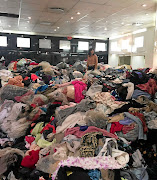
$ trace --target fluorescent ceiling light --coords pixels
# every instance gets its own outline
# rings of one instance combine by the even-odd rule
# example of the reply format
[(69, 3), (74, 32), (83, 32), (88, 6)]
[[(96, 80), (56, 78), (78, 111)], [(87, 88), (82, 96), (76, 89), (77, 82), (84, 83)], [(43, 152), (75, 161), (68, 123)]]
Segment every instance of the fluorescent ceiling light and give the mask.
[(39, 23), (42, 25), (45, 25), (50, 26), (51, 24), (51, 22), (44, 21)]

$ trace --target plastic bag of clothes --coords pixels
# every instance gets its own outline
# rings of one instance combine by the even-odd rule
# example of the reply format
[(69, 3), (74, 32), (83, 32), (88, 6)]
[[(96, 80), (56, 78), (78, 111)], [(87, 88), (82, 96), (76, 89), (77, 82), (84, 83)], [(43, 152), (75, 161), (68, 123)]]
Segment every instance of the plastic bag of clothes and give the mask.
[(74, 69), (78, 71), (83, 72), (86, 70), (86, 66), (80, 61), (79, 61), (75, 62), (75, 64), (73, 66)]
[(60, 62), (60, 63), (56, 65), (58, 69), (65, 69), (69, 67), (68, 64), (64, 63), (65, 62)]
[(27, 60), (23, 58), (17, 62), (17, 65), (20, 66), (24, 66), (27, 62)]

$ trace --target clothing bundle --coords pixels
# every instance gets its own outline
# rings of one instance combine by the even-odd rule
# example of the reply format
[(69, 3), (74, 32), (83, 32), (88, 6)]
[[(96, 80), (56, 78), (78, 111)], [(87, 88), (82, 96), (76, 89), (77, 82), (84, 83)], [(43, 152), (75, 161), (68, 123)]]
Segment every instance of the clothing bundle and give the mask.
[(62, 62), (55, 66), (47, 62), (37, 62), (26, 59), (21, 60), (10, 63), (7, 69), (0, 69), (0, 77), (2, 86), (0, 90), (0, 179), (41, 180), (75, 180), (79, 179), (90, 180), (152, 180), (157, 179), (157, 150), (156, 146), (157, 142), (156, 138), (157, 132), (157, 92), (156, 94), (157, 86), (156, 77), (144, 69), (134, 70), (125, 65), (117, 68), (112, 68), (108, 65), (98, 64), (99, 70), (90, 70), (86, 72), (86, 63), (82, 61), (78, 61), (72, 65)]

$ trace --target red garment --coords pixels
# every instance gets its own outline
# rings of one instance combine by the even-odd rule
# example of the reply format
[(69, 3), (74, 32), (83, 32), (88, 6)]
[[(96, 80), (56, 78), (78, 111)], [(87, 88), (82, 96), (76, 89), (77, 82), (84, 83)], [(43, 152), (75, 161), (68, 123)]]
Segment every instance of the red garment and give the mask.
[(38, 162), (39, 158), (39, 152), (40, 150), (35, 151), (33, 150), (29, 152), (29, 155), (24, 157), (21, 163), (21, 166), (29, 168), (35, 168), (35, 164)]
[(126, 134), (135, 128), (135, 123), (133, 123), (129, 125), (124, 125), (122, 129), (123, 134)]
[(110, 133), (113, 133), (114, 135), (115, 132), (122, 131), (122, 129), (124, 125), (123, 125), (118, 122), (113, 122), (111, 125)]
[(27, 75), (24, 79), (24, 80), (28, 80), (29, 77)]
[(31, 74), (31, 79), (34, 81), (38, 79), (38, 76), (35, 74)]
[(50, 127), (51, 129), (52, 127), (53, 131), (52, 133), (56, 133), (55, 127), (53, 125), (49, 124), (47, 124), (42, 130), (40, 133), (42, 134), (45, 130), (49, 130)]
[(36, 104), (31, 104), (30, 106), (34, 108), (38, 107), (37, 106)]
[(143, 130), (145, 134), (149, 131), (148, 130), (145, 119), (144, 115), (141, 113), (137, 112), (131, 113), (133, 112), (128, 112), (131, 114), (138, 117), (141, 121), (143, 125)]
[(82, 94), (83, 90), (85, 90), (87, 86), (86, 84), (80, 81), (75, 80), (77, 81), (72, 81), (73, 86), (74, 84), (75, 92), (75, 102), (77, 103), (79, 103), (82, 102), (80, 101), (86, 97)]
[(40, 63), (33, 62), (28, 65), (38, 65)]
[(13, 69), (14, 71), (17, 70), (17, 61), (15, 61)]
[(31, 143), (36, 139), (32, 136), (25, 136), (25, 138), (26, 142), (28, 142), (31, 146)]
[(56, 101), (51, 104), (57, 104), (61, 105), (62, 103), (63, 102), (58, 102)]
[(102, 132), (104, 136), (110, 137), (113, 138), (118, 139), (118, 136), (115, 135), (110, 133), (107, 131), (103, 129), (98, 128), (93, 126), (89, 126), (87, 130), (83, 131), (80, 131), (80, 127), (69, 128), (65, 131), (64, 136), (66, 136), (70, 134), (73, 135), (78, 136), (76, 137), (80, 138), (86, 134), (86, 133), (95, 132)]
[(146, 83), (144, 84), (140, 84), (136, 86), (138, 87), (142, 90), (152, 95), (154, 95), (156, 93), (157, 89), (157, 85), (155, 80), (153, 79), (148, 79), (150, 80)]
[(52, 133), (56, 133), (56, 130), (54, 125), (51, 125), (51, 123), (54, 119), (54, 117), (52, 117), (49, 123), (44, 127), (40, 133), (42, 134), (45, 130), (49, 130), (49, 128), (52, 128), (53, 129)]

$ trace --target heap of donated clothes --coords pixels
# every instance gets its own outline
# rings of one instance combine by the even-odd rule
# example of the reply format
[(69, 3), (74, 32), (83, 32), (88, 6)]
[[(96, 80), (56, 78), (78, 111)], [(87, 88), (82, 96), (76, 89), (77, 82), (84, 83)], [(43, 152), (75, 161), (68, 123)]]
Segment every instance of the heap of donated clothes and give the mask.
[(132, 70), (130, 66), (125, 65), (117, 68), (112, 68), (108, 65), (98, 64), (98, 70), (86, 71), (86, 66), (84, 62), (79, 61), (72, 65), (61, 62), (57, 66), (53, 66), (46, 62), (37, 63), (28, 59), (23, 59), (9, 63), (9, 67), (0, 70), (1, 87), (0, 94), (0, 180), (7, 180), (87, 180), (157, 180), (157, 154), (156, 150), (157, 138), (157, 78), (157, 70), (144, 69)]

